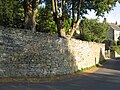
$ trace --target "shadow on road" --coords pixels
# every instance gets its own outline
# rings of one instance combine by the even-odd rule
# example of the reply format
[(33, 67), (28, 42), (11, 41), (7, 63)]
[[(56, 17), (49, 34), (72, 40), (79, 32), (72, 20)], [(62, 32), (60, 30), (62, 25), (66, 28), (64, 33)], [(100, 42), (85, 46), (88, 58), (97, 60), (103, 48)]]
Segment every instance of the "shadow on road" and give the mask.
[(111, 59), (107, 60), (107, 62), (102, 66), (100, 67), (103, 68), (115, 70), (118, 70), (119, 72), (120, 68), (120, 59)]
[(66, 78), (62, 80), (58, 80), (50, 82), (38, 83), (6, 83), (0, 84), (0, 90), (119, 90), (120, 88), (120, 67), (119, 69), (120, 61), (118, 60), (109, 60), (101, 67), (100, 68), (100, 69), (95, 72), (91, 73), (87, 73), (87, 72), (80, 73), (75, 76), (70, 78)]

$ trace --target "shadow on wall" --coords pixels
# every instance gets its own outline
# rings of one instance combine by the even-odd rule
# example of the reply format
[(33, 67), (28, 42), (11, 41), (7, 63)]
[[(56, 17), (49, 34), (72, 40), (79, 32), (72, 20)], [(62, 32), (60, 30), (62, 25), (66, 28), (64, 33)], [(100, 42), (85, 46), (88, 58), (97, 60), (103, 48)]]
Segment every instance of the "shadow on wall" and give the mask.
[(100, 61), (105, 60), (105, 54), (102, 53), (105, 53), (103, 49), (101, 48), (100, 47), (100, 52), (99, 59)]

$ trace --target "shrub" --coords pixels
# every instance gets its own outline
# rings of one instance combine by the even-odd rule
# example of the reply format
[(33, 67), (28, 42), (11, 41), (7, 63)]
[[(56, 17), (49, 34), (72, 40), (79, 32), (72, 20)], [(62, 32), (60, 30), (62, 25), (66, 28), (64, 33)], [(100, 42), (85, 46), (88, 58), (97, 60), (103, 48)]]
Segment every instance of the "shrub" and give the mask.
[(119, 54), (120, 54), (120, 46), (112, 46), (111, 45), (110, 50), (115, 51)]
[(107, 23), (101, 23), (96, 19), (85, 19), (81, 21), (81, 26), (80, 24), (82, 32), (81, 33), (79, 36), (79, 39), (87, 41), (99, 42), (103, 42), (104, 41), (108, 38), (108, 34), (109, 26)]

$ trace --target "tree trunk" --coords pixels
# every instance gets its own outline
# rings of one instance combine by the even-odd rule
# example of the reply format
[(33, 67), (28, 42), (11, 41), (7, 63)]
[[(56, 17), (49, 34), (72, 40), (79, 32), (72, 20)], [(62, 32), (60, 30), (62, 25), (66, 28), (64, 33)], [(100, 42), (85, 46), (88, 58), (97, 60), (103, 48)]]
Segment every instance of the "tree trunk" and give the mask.
[(64, 26), (65, 12), (65, 0), (62, 0), (62, 7), (61, 5), (62, 9), (62, 16), (60, 17), (58, 17), (58, 1), (56, 0), (52, 0), (52, 6), (53, 14), (53, 18), (57, 26), (58, 34), (59, 37), (66, 37), (65, 30), (64, 31)]
[(78, 4), (77, 11), (77, 22), (80, 18), (80, 12), (82, 0), (78, 0)]
[(75, 20), (75, 0), (72, 0), (72, 23), (71, 27), (73, 28)]
[(62, 9), (62, 15), (61, 20), (62, 18), (61, 23), (61, 27), (62, 27), (60, 31), (62, 36), (66, 38), (66, 34), (64, 28), (64, 24), (66, 12), (65, 13), (66, 9), (66, 0), (62, 0), (62, 7), (61, 5)]
[(36, 28), (36, 23), (35, 18), (36, 14), (36, 10), (39, 0), (29, 0), (31, 1), (27, 0), (24, 0), (23, 3), (24, 12), (25, 18), (25, 28), (31, 30), (33, 32), (35, 32)]
[(27, 15), (25, 17), (25, 28), (31, 30), (33, 32), (37, 31), (36, 30), (36, 26), (35, 15), (36, 14), (34, 10), (32, 13), (29, 11), (28, 11)]
[(77, 20), (75, 22), (75, 2), (76, 1), (72, 0), (73, 5), (72, 6), (72, 22), (71, 29), (72, 27), (71, 32), (69, 38), (70, 39), (71, 39), (75, 32), (75, 31), (80, 29), (80, 11), (82, 0), (79, 0), (77, 6)]
[(57, 6), (56, 3), (57, 5), (57, 0), (52, 0), (52, 5), (53, 15), (53, 19), (55, 22), (57, 26), (58, 32), (58, 36), (62, 36), (61, 35), (59, 31), (61, 30), (59, 30), (60, 28), (60, 24), (59, 26), (60, 23), (57, 17), (57, 12), (58, 14), (57, 10)]
[(80, 19), (76, 22), (78, 23), (75, 23), (74, 22), (73, 27), (70, 34), (69, 39), (71, 39), (74, 34), (75, 31), (78, 30), (79, 30)]

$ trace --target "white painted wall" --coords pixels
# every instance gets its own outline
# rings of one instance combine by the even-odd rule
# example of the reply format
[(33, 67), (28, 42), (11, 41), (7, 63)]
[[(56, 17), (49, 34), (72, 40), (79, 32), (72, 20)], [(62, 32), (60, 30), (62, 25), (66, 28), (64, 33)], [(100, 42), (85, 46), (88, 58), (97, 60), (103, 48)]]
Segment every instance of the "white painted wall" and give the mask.
[(120, 31), (114, 30), (114, 40), (117, 41), (118, 41), (118, 37), (120, 36)]

